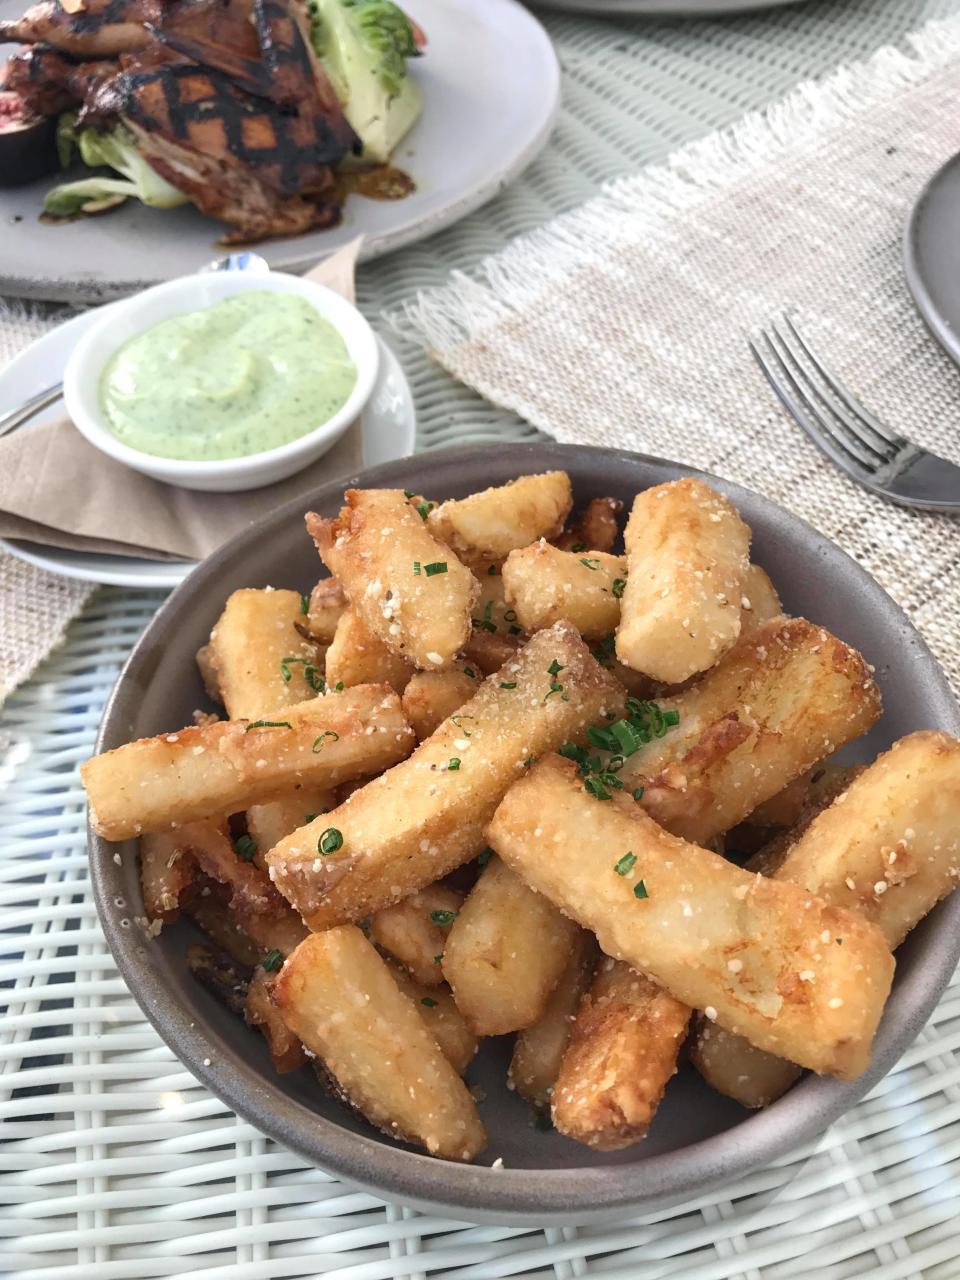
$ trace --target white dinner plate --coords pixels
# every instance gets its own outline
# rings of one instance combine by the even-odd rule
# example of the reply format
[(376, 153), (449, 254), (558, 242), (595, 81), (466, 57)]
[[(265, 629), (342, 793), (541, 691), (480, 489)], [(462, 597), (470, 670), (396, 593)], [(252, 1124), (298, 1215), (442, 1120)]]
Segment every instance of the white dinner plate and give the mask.
[[(515, 0), (404, 0), (405, 7), (427, 35), (427, 50), (412, 68), (423, 89), (423, 114), (392, 160), (416, 181), (417, 191), (400, 201), (383, 202), (350, 195), (339, 227), (255, 246), (275, 270), (303, 271), (363, 232), (362, 258), (373, 258), (419, 240), (459, 220), (498, 193), (522, 171), (545, 145), (559, 110), (560, 80), (558, 63), (550, 41), (537, 19)], [(224, 252), (215, 242), (226, 228), (190, 206), (172, 210), (149, 209), (132, 200), (113, 212), (56, 226), (38, 222), (44, 192), (58, 181), (54, 174), (19, 189), (0, 190), (0, 293), (42, 299), (93, 302), (121, 296), (153, 283), (192, 272)], [(0, 0), (0, 18), (19, 16), (31, 0)]]
[[(62, 549), (28, 541), (0, 538), (0, 546), (15, 556), (63, 576), (105, 584), (146, 588), (171, 588), (179, 584), (195, 566), (193, 562), (174, 562)], [(410, 386), (395, 355), (379, 336), (380, 370), (373, 391), (362, 416), (364, 463), (365, 468), (407, 456), (413, 452), (415, 441), (415, 412)], [(34, 342), (8, 365), (0, 377), (0, 414), (61, 379), (67, 358), (80, 336), (103, 313), (97, 308), (71, 319)], [(35, 416), (22, 430), (64, 415), (62, 398)]]

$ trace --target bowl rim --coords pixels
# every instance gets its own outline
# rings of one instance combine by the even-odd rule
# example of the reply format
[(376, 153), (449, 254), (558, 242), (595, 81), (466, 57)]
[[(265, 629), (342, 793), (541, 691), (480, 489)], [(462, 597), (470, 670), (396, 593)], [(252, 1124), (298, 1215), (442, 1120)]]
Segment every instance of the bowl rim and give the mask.
[[(251, 1064), (214, 1059), (218, 1042), (192, 1023), (174, 998), (154, 988), (142, 944), (114, 920), (109, 880), (114, 845), (88, 830), (92, 885), (105, 936), (122, 975), (145, 1015), (189, 1070), (239, 1115), (316, 1166), (378, 1196), (471, 1221), (536, 1225), (601, 1221), (693, 1199), (721, 1180), (728, 1183), (816, 1138), (869, 1091), (887, 1073), (918, 1034), (948, 984), (960, 955), (960, 892), (940, 903), (940, 962), (917, 966), (897, 984), (897, 1007), (908, 1010), (897, 1030), (884, 1036), (885, 1014), (868, 1071), (850, 1084), (826, 1077), (802, 1082), (772, 1106), (709, 1138), (629, 1164), (555, 1169), (508, 1169), (441, 1161), (394, 1144), (388, 1139), (356, 1134), (282, 1094)], [(943, 708), (944, 730), (960, 736), (960, 710), (944, 673), (906, 614), (852, 557), (801, 518), (745, 487), (673, 460), (623, 450), (538, 442), (510, 447), (509, 461), (513, 475), (563, 468), (574, 457), (603, 458), (660, 469), (671, 479), (680, 474), (700, 477), (728, 495), (734, 503), (745, 497), (768, 516), (784, 520), (852, 575), (862, 589), (881, 595), (916, 647), (910, 652)], [(390, 462), (348, 479), (352, 485), (401, 487), (411, 477), (423, 484), (432, 466), (456, 470), (472, 461), (490, 467), (489, 447), (467, 446)], [(120, 743), (111, 741), (128, 681), (133, 686), (154, 640), (178, 614), (181, 586), (162, 605), (129, 656), (105, 705), (95, 751)], [(263, 538), (264, 529), (303, 513), (307, 502), (301, 495), (273, 511), (203, 561), (188, 580), (194, 590), (215, 583), (220, 561)], [(343, 487), (340, 479), (318, 488), (311, 501), (327, 502)], [(805, 1095), (810, 1084), (818, 1089), (817, 1106), (810, 1106)]]
[[(68, 359), (63, 374), (63, 392), (67, 413), (77, 430), (97, 449), (123, 464), (174, 483), (192, 478), (210, 480), (229, 476), (246, 477), (262, 469), (312, 454), (321, 445), (334, 442), (361, 413), (373, 390), (381, 360), (374, 330), (356, 305), (335, 290), (311, 280), (281, 272), (232, 272), (199, 272), (155, 285), (114, 304), (79, 338)], [(311, 302), (319, 314), (332, 323), (348, 347), (358, 374), (347, 401), (333, 416), (291, 441), (241, 457), (213, 460), (176, 459), (134, 448), (118, 438), (105, 422), (96, 402), (100, 378), (107, 363), (122, 346), (163, 320), (194, 311), (202, 311), (228, 298), (246, 292), (293, 293)], [(184, 302), (160, 317), (137, 323), (138, 316), (156, 300), (180, 299)], [(200, 290), (213, 290), (217, 299), (198, 300)]]

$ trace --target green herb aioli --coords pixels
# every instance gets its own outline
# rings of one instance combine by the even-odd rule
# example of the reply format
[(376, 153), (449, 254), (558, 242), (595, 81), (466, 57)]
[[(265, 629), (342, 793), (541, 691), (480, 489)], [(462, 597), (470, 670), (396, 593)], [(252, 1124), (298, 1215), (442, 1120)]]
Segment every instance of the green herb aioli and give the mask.
[(233, 296), (203, 310), (170, 317), (133, 338), (118, 350), (103, 370), (99, 390), (101, 408), (114, 435), (130, 447), (159, 457), (195, 461), (221, 460), (251, 455), (298, 439), (332, 418), (344, 406), (357, 380), (357, 370), (337, 329), (303, 298), (293, 294), (253, 291)]

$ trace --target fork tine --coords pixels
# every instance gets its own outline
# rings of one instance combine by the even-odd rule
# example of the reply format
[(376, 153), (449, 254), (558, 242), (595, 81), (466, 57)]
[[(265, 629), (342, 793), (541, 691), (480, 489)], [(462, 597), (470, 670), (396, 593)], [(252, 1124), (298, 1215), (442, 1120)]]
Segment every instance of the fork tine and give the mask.
[[(886, 460), (909, 443), (901, 436), (887, 427), (833, 375), (827, 366), (812, 351), (789, 314), (785, 314), (783, 320), (794, 340), (815, 371), (839, 402), (831, 406), (849, 429), (854, 432), (863, 443), (876, 451), (879, 442), (881, 456)], [(871, 433), (875, 440), (870, 439), (867, 432)]]
[(861, 482), (870, 477), (870, 473), (853, 454), (826, 429), (814, 411), (804, 407), (806, 402), (795, 379), (771, 340), (769, 333), (762, 331), (762, 336), (769, 351), (769, 355), (751, 340), (748, 345), (762, 372), (786, 410), (814, 443), (837, 465)]
[(766, 337), (799, 396), (822, 430), (828, 434), (837, 446), (854, 458), (871, 474), (883, 460), (876, 450), (863, 445), (856, 433), (848, 431), (834, 413), (830, 402), (818, 388), (807, 367), (797, 357), (774, 325), (766, 333)]

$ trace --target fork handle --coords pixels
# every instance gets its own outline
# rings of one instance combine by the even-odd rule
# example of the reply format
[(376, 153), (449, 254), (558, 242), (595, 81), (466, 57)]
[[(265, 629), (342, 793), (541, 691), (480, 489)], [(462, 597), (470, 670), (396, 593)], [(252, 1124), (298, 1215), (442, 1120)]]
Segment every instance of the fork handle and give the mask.
[(57, 400), (62, 392), (62, 383), (58, 383), (33, 395), (19, 406), (0, 416), (0, 437), (10, 434), (35, 414)]

